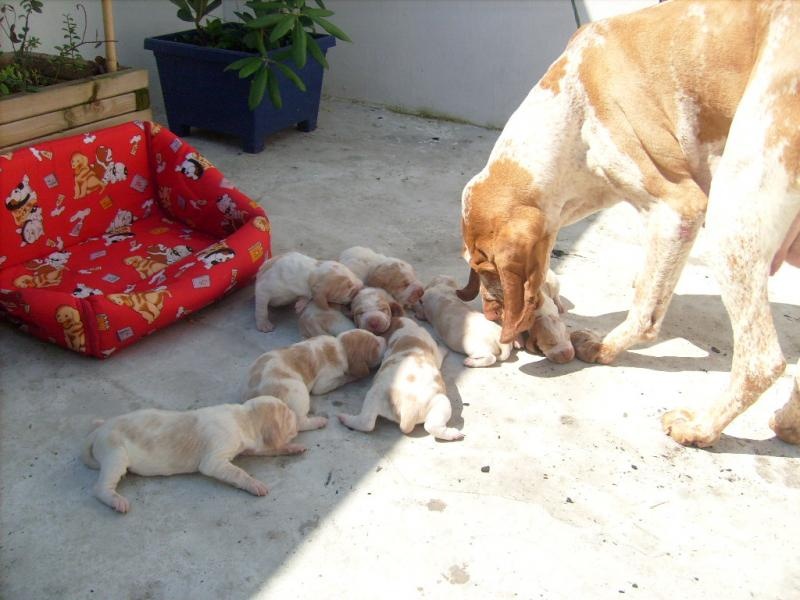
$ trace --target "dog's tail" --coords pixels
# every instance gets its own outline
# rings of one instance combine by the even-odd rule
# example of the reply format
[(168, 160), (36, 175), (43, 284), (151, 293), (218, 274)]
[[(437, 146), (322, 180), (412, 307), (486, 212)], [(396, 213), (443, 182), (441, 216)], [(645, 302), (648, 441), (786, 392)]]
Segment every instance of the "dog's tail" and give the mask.
[(92, 422), (92, 425), (87, 436), (81, 458), (85, 465), (93, 469), (99, 469), (100, 465), (93, 456), (92, 447), (95, 440), (97, 428), (105, 422), (101, 419), (97, 419)]

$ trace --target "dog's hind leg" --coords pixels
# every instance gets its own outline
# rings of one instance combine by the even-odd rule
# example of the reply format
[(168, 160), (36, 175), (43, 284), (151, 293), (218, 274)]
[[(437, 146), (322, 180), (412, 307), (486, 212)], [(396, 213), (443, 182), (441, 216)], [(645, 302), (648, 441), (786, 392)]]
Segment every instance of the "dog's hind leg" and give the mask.
[(794, 386), (789, 401), (779, 410), (774, 414), (770, 421), (770, 425), (777, 437), (786, 442), (792, 444), (800, 444), (800, 361), (798, 361), (795, 373)]
[(113, 448), (104, 454), (100, 463), (100, 472), (97, 481), (94, 486), (94, 495), (102, 502), (121, 513), (127, 513), (130, 506), (129, 501), (117, 492), (116, 488), (121, 478), (125, 475), (128, 465), (128, 457), (126, 451), (122, 448)]
[(219, 456), (211, 456), (203, 459), (198, 470), (203, 474), (219, 480), (246, 491), (256, 496), (265, 496), (268, 492), (267, 486), (262, 482), (250, 476), (247, 472), (231, 463), (230, 460)]
[(380, 411), (379, 407), (384, 400), (384, 392), (374, 392), (370, 389), (365, 398), (360, 414), (356, 415), (338, 414), (339, 421), (350, 429), (365, 432), (369, 432), (373, 431)]
[[(714, 254), (714, 271), (720, 285), (722, 299), (729, 315), (733, 332), (734, 350), (728, 387), (709, 407), (695, 414), (688, 410), (677, 410), (664, 415), (662, 422), (667, 433), (683, 445), (712, 446), (727, 425), (760, 397), (784, 371), (785, 363), (770, 310), (767, 286), (771, 264), (800, 208), (800, 161), (793, 159), (800, 144), (800, 97), (785, 90), (795, 90), (797, 79), (795, 57), (800, 50), (800, 41), (786, 28), (771, 28), (765, 50), (737, 110), (724, 151), (711, 186), (707, 225), (709, 237), (719, 250)], [(776, 418), (776, 426), (788, 425), (797, 413), (798, 401), (792, 398), (786, 411)]]
[(447, 427), (447, 423), (452, 415), (452, 409), (449, 398), (443, 394), (437, 394), (431, 401), (429, 410), (424, 423), (424, 427), (427, 432), (438, 439), (450, 441), (460, 440), (464, 438), (464, 433), (452, 427)]

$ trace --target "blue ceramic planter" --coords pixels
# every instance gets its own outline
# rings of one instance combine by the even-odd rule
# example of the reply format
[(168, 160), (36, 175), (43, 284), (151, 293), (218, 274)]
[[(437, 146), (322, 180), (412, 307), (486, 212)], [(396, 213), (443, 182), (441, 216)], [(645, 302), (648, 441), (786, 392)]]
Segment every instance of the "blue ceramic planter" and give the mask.
[[(193, 126), (239, 137), (245, 152), (258, 153), (264, 149), (264, 139), (268, 135), (292, 126), (306, 132), (316, 129), (321, 94), (323, 67), (310, 57), (303, 69), (298, 70), (291, 64), (308, 89), (303, 93), (281, 73), (278, 74), (283, 105), (282, 109), (275, 109), (266, 94), (264, 100), (253, 112), (248, 109), (249, 79), (240, 79), (236, 71), (224, 71), (225, 67), (236, 60), (252, 55), (245, 52), (203, 47), (175, 40), (190, 31), (146, 38), (143, 46), (155, 53), (169, 127), (177, 136), (187, 136)], [(332, 35), (319, 35), (315, 39), (324, 53), (337, 42)]]

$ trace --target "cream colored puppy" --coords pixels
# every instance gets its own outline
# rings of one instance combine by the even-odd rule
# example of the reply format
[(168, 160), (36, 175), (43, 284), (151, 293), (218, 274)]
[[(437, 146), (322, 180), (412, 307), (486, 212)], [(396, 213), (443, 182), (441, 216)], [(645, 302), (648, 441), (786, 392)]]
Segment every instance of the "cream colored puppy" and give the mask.
[(530, 352), (544, 355), (554, 363), (565, 363), (571, 361), (575, 356), (575, 351), (567, 330), (559, 315), (559, 310), (553, 298), (543, 293), (543, 301), (539, 309), (535, 313), (534, 323), (528, 333), (528, 338), (524, 347)]
[(381, 288), (388, 292), (404, 307), (412, 307), (422, 295), (424, 290), (411, 265), (405, 261), (385, 256), (365, 247), (356, 246), (343, 251), (340, 256), (340, 262), (344, 264), (363, 281), (366, 286)]
[(82, 457), (84, 463), (91, 468), (101, 470), (93, 493), (99, 500), (121, 513), (127, 513), (130, 502), (115, 490), (126, 471), (145, 476), (181, 474), (199, 472), (259, 496), (267, 495), (267, 486), (230, 462), (238, 454), (272, 456), (305, 452), (305, 446), (289, 443), (297, 434), (297, 417), (285, 404), (276, 398), (265, 396), (252, 399), (244, 404), (226, 404), (187, 411), (172, 411), (144, 409), (95, 423), (87, 438)]
[(317, 336), (291, 346), (264, 353), (250, 367), (243, 400), (265, 394), (281, 398), (297, 415), (299, 431), (323, 428), (327, 423), (327, 418), (320, 416), (309, 417), (310, 405), (310, 394), (320, 395), (331, 391), (347, 383), (368, 375), (371, 369), (379, 365), (386, 346), (385, 340), (365, 330), (356, 329), (342, 333), (336, 337), (325, 335)]
[(403, 307), (385, 290), (377, 287), (365, 287), (357, 293), (352, 302), (351, 307), (352, 316), (356, 326), (376, 334), (381, 334), (389, 328), (393, 317), (404, 316)]
[(362, 282), (344, 265), (335, 261), (320, 261), (297, 252), (289, 252), (265, 262), (258, 271), (255, 287), (255, 314), (257, 330), (264, 332), (272, 331), (275, 327), (268, 319), (269, 306), (284, 306), (299, 300), (306, 301), (311, 298), (320, 308), (328, 308), (330, 303), (348, 304), (363, 286)]
[(448, 276), (441, 275), (434, 278), (427, 286), (421, 300), (417, 316), (430, 322), (439, 336), (450, 349), (468, 356), (462, 363), (469, 367), (485, 367), (507, 359), (511, 353), (513, 344), (500, 344), (501, 326), (485, 318), (481, 311), (473, 310), (469, 305), (458, 298), (456, 293), (459, 286), (455, 279)]
[(301, 334), (305, 339), (321, 335), (329, 335), (336, 336), (346, 331), (356, 329), (356, 324), (344, 313), (349, 312), (343, 305), (332, 304), (326, 309), (321, 308), (313, 302), (308, 302), (304, 307), (301, 302), (297, 302), (300, 313), (298, 320), (298, 326)]
[(338, 414), (338, 418), (347, 427), (364, 432), (373, 431), (378, 415), (398, 423), (402, 432), (409, 434), (417, 424), (423, 423), (426, 431), (437, 438), (444, 440), (459, 440), (465, 437), (463, 433), (454, 428), (447, 427), (452, 411), (440, 370), (444, 355), (428, 332), (412, 320), (404, 317), (392, 319), (392, 325), (387, 333), (388, 345), (385, 357), (366, 396), (359, 415)]

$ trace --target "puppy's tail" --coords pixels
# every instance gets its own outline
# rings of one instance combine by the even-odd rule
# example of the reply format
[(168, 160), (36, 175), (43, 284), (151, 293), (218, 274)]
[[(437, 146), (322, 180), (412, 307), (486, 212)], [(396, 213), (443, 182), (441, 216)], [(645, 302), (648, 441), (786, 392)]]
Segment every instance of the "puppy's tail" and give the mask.
[(95, 459), (92, 452), (92, 447), (95, 440), (97, 428), (105, 422), (101, 419), (97, 419), (92, 422), (92, 425), (87, 436), (81, 458), (85, 465), (93, 469), (100, 469), (100, 464)]

